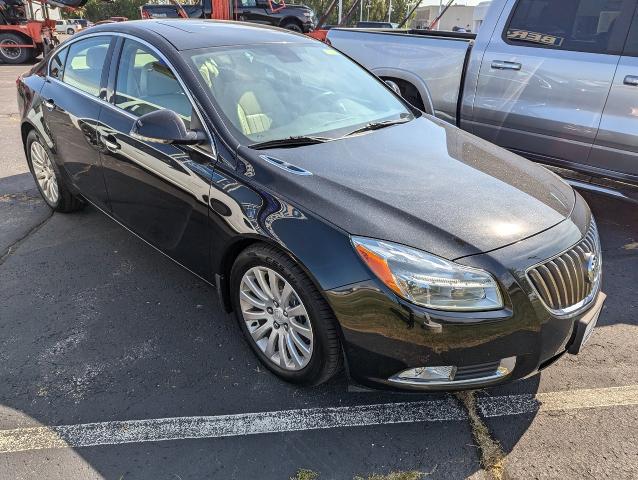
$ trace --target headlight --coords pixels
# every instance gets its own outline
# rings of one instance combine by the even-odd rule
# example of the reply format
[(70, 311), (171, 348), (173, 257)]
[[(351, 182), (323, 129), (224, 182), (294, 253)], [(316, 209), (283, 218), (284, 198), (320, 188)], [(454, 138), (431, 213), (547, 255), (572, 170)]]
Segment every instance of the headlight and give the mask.
[(303, 16), (310, 18), (311, 18), (315, 15), (311, 12), (303, 12)]
[(433, 309), (453, 311), (483, 311), (503, 308), (503, 302), (499, 288), (494, 278), (487, 272), (479, 269), (463, 266), (419, 250), (389, 242), (360, 237), (351, 237), (356, 250), (364, 262), (381, 281), (398, 295), (413, 303)]

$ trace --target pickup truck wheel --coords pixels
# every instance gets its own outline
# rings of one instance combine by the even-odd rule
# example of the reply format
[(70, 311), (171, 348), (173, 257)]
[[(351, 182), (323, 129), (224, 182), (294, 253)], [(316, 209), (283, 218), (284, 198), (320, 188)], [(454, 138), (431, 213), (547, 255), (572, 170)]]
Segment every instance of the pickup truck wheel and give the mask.
[(27, 62), (31, 59), (31, 53), (29, 48), (15, 47), (17, 45), (28, 43), (25, 39), (17, 35), (9, 33), (0, 34), (0, 60), (9, 64), (19, 64)]
[(282, 25), (282, 28), (297, 32), (302, 33), (302, 27), (294, 21), (290, 21)]

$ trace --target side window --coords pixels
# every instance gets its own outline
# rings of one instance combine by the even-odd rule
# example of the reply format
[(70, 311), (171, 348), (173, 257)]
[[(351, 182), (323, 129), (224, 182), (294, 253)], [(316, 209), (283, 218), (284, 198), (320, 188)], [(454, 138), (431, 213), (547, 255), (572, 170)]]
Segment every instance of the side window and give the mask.
[(245, 8), (257, 7), (257, 3), (256, 0), (241, 0), (241, 6)]
[(627, 40), (624, 55), (633, 56), (638, 56), (638, 9), (635, 15), (633, 21)]
[(508, 43), (533, 47), (542, 47), (563, 50), (596, 53), (619, 54), (626, 35), (626, 23), (620, 19), (630, 6), (627, 0), (519, 0), (505, 32), (505, 38)]
[(49, 70), (49, 76), (57, 79), (61, 80), (63, 76), (65, 62), (68, 50), (69, 49), (65, 48), (58, 52), (51, 60)]
[(140, 116), (159, 109), (170, 109), (181, 115), (188, 127), (192, 114), (192, 106), (175, 76), (165, 62), (143, 45), (135, 41), (127, 39), (124, 44), (119, 61), (115, 91), (115, 105), (136, 116)]
[(102, 73), (110, 43), (111, 37), (101, 36), (96, 37), (91, 37), (74, 43), (69, 47), (62, 80), (66, 83), (94, 96), (99, 96)]

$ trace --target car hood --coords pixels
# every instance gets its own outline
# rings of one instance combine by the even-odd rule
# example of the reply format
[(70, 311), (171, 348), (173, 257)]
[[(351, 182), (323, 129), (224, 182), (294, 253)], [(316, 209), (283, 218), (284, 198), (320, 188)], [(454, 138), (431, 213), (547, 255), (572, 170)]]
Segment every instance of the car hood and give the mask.
[[(261, 166), (269, 170), (268, 181), (273, 189), (351, 234), (398, 242), (450, 259), (490, 251), (516, 242), (550, 228), (569, 216), (575, 203), (575, 194), (572, 188), (550, 171), (492, 144), (436, 119), (420, 117), (410, 122), (322, 144), (286, 149), (273, 149), (257, 152), (242, 148), (240, 152), (250, 153)], [(263, 160), (265, 156), (286, 162), (312, 173), (312, 175), (296, 175)]]

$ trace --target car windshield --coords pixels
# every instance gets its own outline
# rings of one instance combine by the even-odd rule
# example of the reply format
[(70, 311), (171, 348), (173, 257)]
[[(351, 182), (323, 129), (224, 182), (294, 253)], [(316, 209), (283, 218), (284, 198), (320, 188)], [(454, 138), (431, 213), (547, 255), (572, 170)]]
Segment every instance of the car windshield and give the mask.
[(212, 100), (225, 117), (238, 139), (245, 144), (253, 144), (296, 137), (320, 137), (330, 139), (338, 138), (367, 125), (380, 122), (408, 121), (413, 118), (412, 112), (375, 77), (332, 48), (317, 42), (317, 44), (264, 44), (251, 46), (217, 47), (184, 52), (207, 86)]

